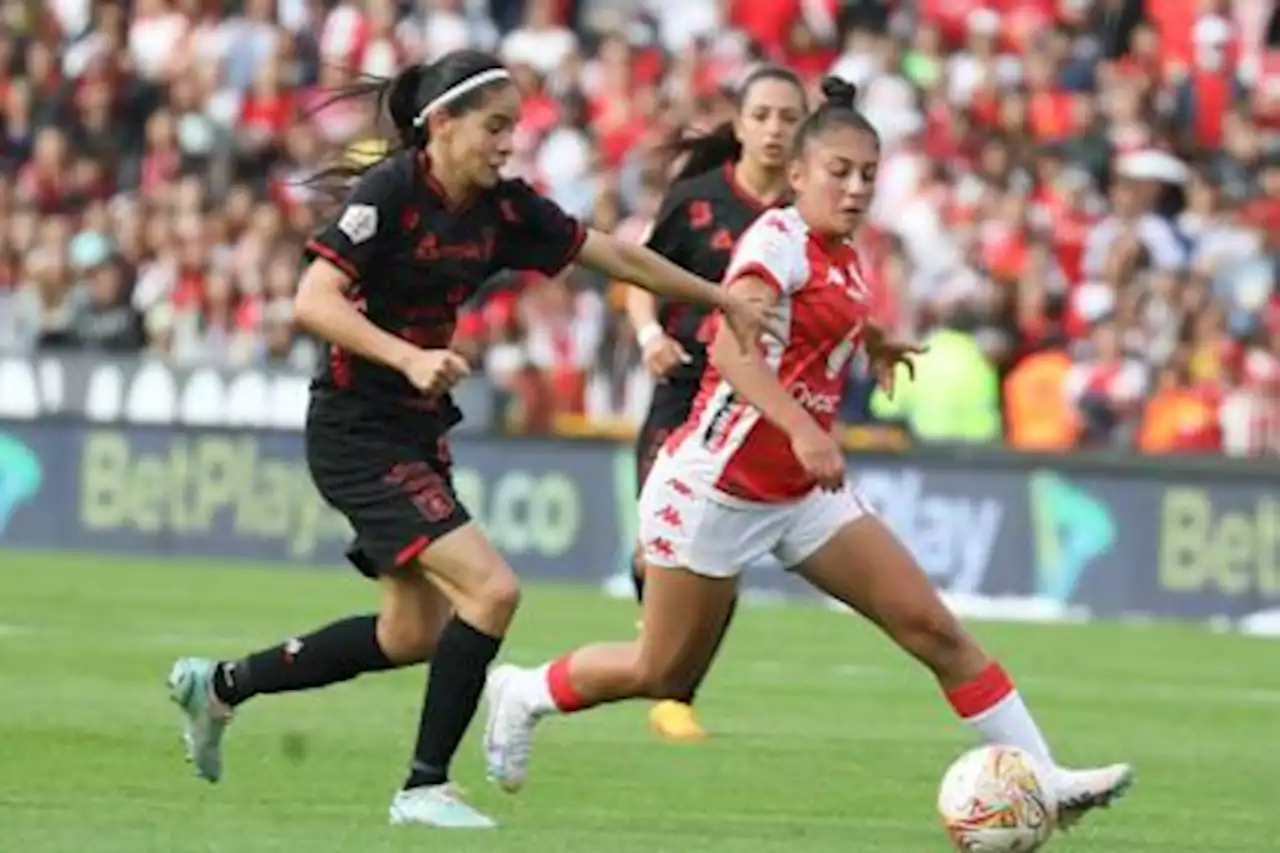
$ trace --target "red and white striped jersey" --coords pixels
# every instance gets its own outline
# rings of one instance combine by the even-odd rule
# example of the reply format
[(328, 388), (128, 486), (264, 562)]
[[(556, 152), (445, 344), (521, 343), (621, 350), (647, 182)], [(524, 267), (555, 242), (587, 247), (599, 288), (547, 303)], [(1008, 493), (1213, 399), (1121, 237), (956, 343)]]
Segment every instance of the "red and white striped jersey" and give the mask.
[[(761, 344), (765, 359), (780, 381), (824, 429), (831, 429), (842, 403), (851, 364), (861, 342), (862, 331), (873, 310), (873, 296), (862, 273), (856, 251), (848, 241), (829, 241), (812, 232), (793, 206), (766, 212), (744, 232), (734, 250), (724, 282), (755, 275), (777, 289), (785, 333), (781, 342), (768, 337)], [(754, 502), (790, 501), (806, 494), (817, 485), (794, 456), (788, 436), (742, 399), (712, 365), (707, 368), (688, 420), (670, 439), (666, 448), (683, 471), (729, 497)]]

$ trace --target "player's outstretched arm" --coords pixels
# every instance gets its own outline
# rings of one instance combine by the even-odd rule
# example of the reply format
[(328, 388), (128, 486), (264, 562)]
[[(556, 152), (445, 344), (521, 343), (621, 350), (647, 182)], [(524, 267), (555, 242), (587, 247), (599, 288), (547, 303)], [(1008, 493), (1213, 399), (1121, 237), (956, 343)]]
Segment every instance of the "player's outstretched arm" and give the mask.
[(722, 311), (742, 349), (754, 349), (762, 333), (770, 332), (769, 323), (778, 317), (772, 306), (728, 291), (683, 269), (649, 249), (619, 240), (594, 230), (589, 230), (578, 256), (580, 262), (614, 278), (630, 282), (655, 294), (683, 301), (704, 304)]
[(723, 310), (731, 304), (726, 292), (716, 285), (685, 270), (650, 249), (620, 240), (598, 231), (589, 230), (578, 257), (580, 262), (612, 277), (630, 282), (654, 294), (688, 302), (703, 304)]

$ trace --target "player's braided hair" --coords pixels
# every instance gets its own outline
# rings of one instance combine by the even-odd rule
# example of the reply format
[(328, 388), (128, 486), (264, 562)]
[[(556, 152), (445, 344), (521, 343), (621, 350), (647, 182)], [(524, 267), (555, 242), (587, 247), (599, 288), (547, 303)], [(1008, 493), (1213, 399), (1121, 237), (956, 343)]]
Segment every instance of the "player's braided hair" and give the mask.
[[(461, 115), (479, 106), (488, 92), (497, 86), (509, 84), (510, 78), (501, 62), (493, 56), (481, 51), (465, 49), (449, 52), (433, 63), (408, 65), (392, 78), (366, 76), (361, 81), (337, 91), (312, 111), (316, 112), (336, 102), (362, 98), (375, 98), (379, 115), (388, 118), (394, 129), (394, 137), (385, 139), (385, 157), (403, 150), (424, 148), (428, 140), (427, 114), (441, 110), (453, 115)], [(351, 181), (370, 169), (377, 161), (356, 164), (345, 160), (320, 171), (307, 179), (307, 184), (344, 194)]]
[[(691, 137), (678, 137), (669, 144), (670, 152), (677, 156), (688, 155), (675, 180), (682, 180), (700, 175), (729, 163), (735, 163), (742, 157), (742, 146), (735, 133), (732, 121), (725, 121), (708, 133)], [(799, 76), (786, 66), (765, 63), (748, 73), (734, 93), (735, 108), (740, 112), (752, 88), (756, 83), (769, 80), (781, 81), (793, 85), (804, 100), (804, 85)]]
[(878, 140), (879, 136), (873, 125), (856, 108), (858, 90), (855, 85), (841, 78), (830, 76), (822, 80), (821, 87), (824, 103), (805, 118), (796, 132), (793, 156), (801, 156), (809, 140), (834, 127), (851, 127), (867, 132)]

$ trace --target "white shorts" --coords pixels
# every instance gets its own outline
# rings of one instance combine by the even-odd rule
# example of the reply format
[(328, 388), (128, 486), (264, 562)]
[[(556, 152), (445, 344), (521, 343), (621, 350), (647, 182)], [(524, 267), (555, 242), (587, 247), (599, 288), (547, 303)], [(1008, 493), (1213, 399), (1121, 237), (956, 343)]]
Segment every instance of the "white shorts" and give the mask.
[(815, 553), (843, 527), (874, 512), (851, 485), (836, 494), (817, 489), (798, 499), (783, 503), (751, 503), (720, 494), (710, 486), (684, 473), (665, 451), (655, 463), (640, 495), (638, 532), (645, 562), (660, 567), (682, 567), (700, 575), (718, 578), (736, 577), (744, 568), (771, 553), (785, 568), (793, 568)]

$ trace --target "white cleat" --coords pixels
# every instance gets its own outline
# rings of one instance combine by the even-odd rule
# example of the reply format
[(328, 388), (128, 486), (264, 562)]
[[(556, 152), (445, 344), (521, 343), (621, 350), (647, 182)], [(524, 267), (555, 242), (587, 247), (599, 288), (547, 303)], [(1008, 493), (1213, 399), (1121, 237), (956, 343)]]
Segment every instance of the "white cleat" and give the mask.
[(400, 791), (394, 796), (389, 811), (389, 822), (393, 825), (416, 825), (447, 829), (493, 829), (498, 825), (495, 821), (461, 800), (456, 789), (450, 784), (417, 787)]
[(516, 793), (522, 788), (527, 776), (534, 731), (538, 716), (519, 690), (520, 681), (533, 675), (531, 671), (510, 665), (504, 665), (494, 669), (488, 676), (486, 687), (488, 714), (484, 740), (487, 777), (508, 793)]
[(232, 710), (217, 699), (211, 686), (216, 666), (215, 661), (198, 658), (183, 658), (174, 663), (167, 681), (170, 698), (183, 712), (181, 736), (187, 761), (194, 764), (197, 775), (210, 782), (217, 782), (222, 776), (221, 744), (224, 733), (232, 718)]
[(1116, 764), (1101, 768), (1074, 770), (1058, 768), (1054, 776), (1054, 789), (1057, 805), (1059, 826), (1067, 830), (1079, 821), (1086, 813), (1095, 809), (1109, 807), (1112, 802), (1122, 797), (1135, 780), (1135, 773), (1129, 764)]

